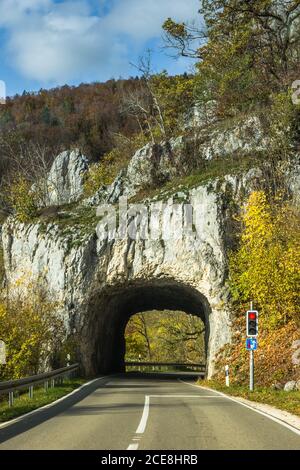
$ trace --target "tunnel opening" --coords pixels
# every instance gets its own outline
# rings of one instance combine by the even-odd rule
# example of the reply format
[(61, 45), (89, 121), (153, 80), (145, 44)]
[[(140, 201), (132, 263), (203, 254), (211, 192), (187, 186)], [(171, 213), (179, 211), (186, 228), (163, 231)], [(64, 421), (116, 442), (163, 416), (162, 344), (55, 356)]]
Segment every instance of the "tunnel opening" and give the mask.
[(206, 362), (205, 343), (205, 327), (203, 322), (198, 315), (191, 315), (181, 311), (175, 311), (166, 310), (160, 311), (154, 310), (135, 314), (131, 316), (126, 326), (125, 333), (126, 351), (125, 358), (126, 372), (192, 372), (199, 371), (203, 372), (203, 366)]
[(193, 287), (184, 284), (170, 279), (157, 279), (150, 281), (132, 282), (125, 285), (108, 288), (102, 294), (100, 299), (95, 297), (90, 308), (93, 313), (90, 318), (89, 337), (90, 359), (89, 371), (95, 374), (105, 374), (125, 371), (125, 357), (126, 351), (125, 330), (129, 320), (135, 314), (152, 311), (179, 311), (199, 317), (205, 326), (205, 352), (207, 356), (209, 337), (209, 316), (211, 311), (207, 298)]

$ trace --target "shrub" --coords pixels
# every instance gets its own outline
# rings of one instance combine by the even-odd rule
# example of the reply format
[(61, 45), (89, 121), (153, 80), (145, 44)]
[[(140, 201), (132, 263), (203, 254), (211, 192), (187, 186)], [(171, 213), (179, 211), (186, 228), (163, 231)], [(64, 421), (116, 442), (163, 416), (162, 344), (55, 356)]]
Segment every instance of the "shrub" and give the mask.
[(8, 203), (12, 208), (15, 211), (16, 215), (21, 222), (27, 222), (37, 215), (39, 204), (40, 199), (39, 190), (34, 188), (30, 182), (26, 178), (20, 174), (17, 174), (10, 185), (6, 190)]
[(102, 186), (111, 184), (116, 176), (128, 163), (130, 159), (138, 149), (143, 147), (147, 142), (147, 138), (142, 134), (137, 134), (133, 137), (129, 139), (121, 135), (115, 136), (115, 141), (116, 145), (114, 149), (108, 153), (104, 155), (100, 162), (93, 165), (90, 168), (84, 185), (85, 195), (90, 196), (92, 195)]
[(32, 284), (23, 289), (18, 286), (20, 294), (11, 300), (0, 298), (0, 338), (6, 343), (7, 361), (6, 365), (0, 366), (0, 380), (11, 379), (35, 374), (48, 367), (55, 355), (61, 348), (62, 343), (65, 336), (65, 328), (62, 320), (57, 313), (58, 303), (47, 300), (49, 298), (39, 284)]

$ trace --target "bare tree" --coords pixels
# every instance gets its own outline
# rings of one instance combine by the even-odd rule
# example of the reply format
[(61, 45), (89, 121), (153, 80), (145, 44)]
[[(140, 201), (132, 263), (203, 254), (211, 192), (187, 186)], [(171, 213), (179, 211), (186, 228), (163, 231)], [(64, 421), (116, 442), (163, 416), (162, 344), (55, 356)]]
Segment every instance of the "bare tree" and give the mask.
[(132, 64), (138, 71), (142, 77), (140, 81), (140, 88), (130, 92), (123, 94), (122, 105), (123, 112), (136, 118), (140, 129), (143, 131), (145, 125), (153, 143), (154, 143), (154, 128), (158, 127), (163, 137), (166, 137), (166, 129), (164, 117), (164, 112), (152, 82), (152, 77), (154, 74), (151, 64), (151, 52), (149, 49), (145, 55), (139, 58), (138, 64)]
[(45, 206), (49, 197), (48, 173), (51, 165), (60, 150), (58, 145), (57, 148), (50, 148), (46, 145), (38, 142), (26, 141), (22, 138), (15, 136), (0, 135), (0, 150), (2, 159), (5, 163), (4, 168), (5, 172), (1, 179), (0, 194), (6, 200), (5, 194), (8, 190), (18, 174), (31, 184), (32, 188), (36, 191), (39, 196), (41, 206)]

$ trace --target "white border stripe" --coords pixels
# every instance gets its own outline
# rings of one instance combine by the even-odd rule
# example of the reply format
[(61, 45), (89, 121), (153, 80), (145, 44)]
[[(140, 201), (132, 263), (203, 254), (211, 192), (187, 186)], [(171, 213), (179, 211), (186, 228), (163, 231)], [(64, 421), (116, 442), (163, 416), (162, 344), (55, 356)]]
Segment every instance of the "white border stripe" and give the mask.
[(148, 395), (145, 395), (145, 399), (144, 408), (141, 420), (138, 427), (136, 431), (136, 434), (140, 434), (144, 433), (146, 427), (149, 414), (149, 410), (150, 398)]
[(173, 394), (167, 395), (149, 395), (149, 397), (154, 398), (199, 398), (224, 398), (220, 396), (208, 395), (179, 395)]
[(180, 379), (179, 380), (179, 381), (187, 385), (188, 385), (199, 388), (203, 390), (209, 390), (215, 392), (215, 393), (220, 395), (223, 397), (249, 409), (255, 412), (264, 416), (288, 429), (296, 434), (300, 436), (300, 430), (296, 428), (282, 420), (273, 416), (270, 414), (266, 412), (259, 410), (252, 406), (244, 403), (236, 399), (221, 392), (208, 388), (199, 386), (201, 385), (191, 384)]

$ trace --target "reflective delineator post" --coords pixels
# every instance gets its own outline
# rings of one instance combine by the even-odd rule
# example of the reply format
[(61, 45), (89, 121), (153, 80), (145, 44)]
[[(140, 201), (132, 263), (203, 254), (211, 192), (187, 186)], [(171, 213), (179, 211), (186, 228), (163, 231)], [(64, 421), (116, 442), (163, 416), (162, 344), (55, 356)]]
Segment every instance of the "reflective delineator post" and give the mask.
[(229, 376), (229, 367), (227, 364), (225, 367), (225, 382), (227, 387), (229, 387), (230, 383)]

